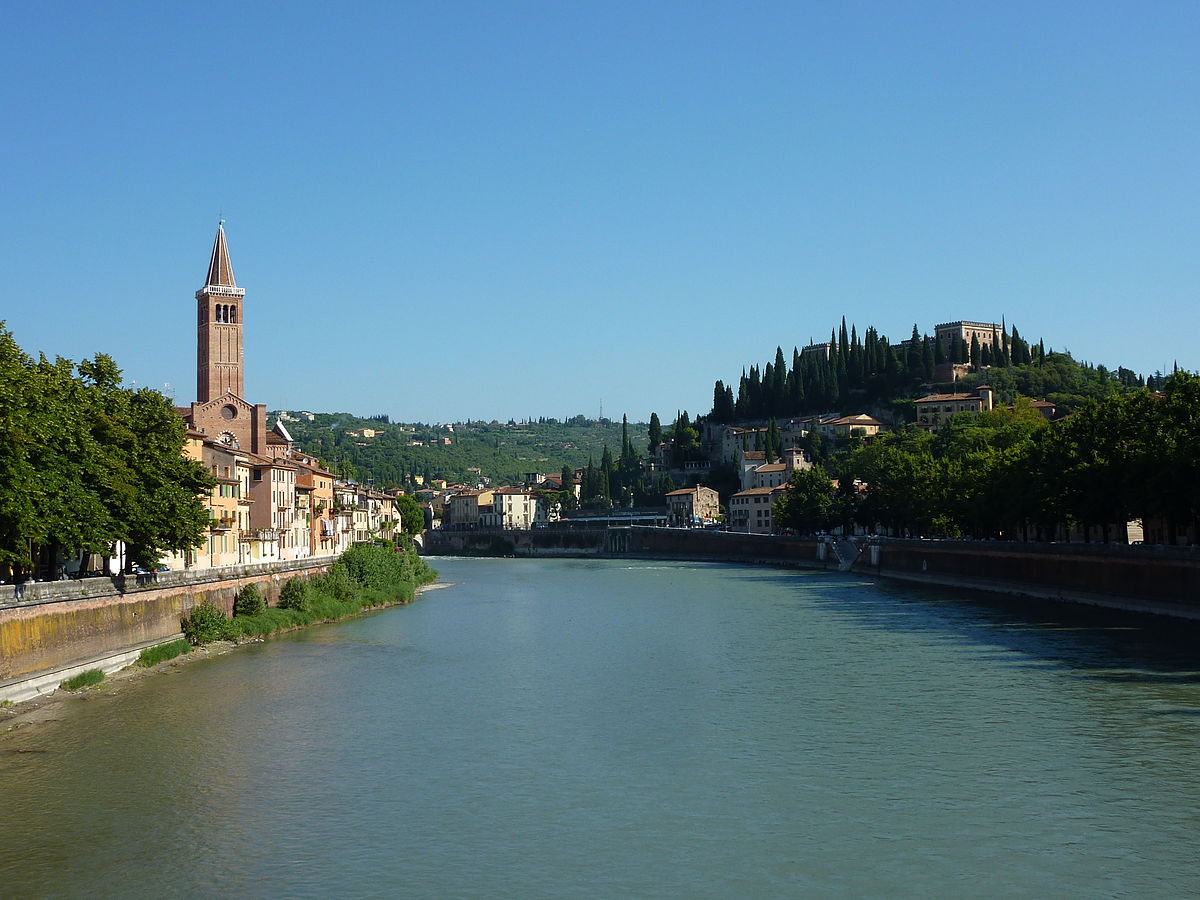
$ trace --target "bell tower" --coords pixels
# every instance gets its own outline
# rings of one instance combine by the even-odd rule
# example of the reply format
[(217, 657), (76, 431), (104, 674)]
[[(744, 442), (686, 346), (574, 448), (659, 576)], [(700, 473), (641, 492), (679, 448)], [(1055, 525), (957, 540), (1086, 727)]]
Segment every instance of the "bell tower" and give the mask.
[(198, 306), (197, 375), (197, 402), (203, 404), (228, 392), (244, 399), (243, 303), (245, 291), (237, 286), (230, 261), (222, 219), (218, 226), (205, 283), (195, 294)]

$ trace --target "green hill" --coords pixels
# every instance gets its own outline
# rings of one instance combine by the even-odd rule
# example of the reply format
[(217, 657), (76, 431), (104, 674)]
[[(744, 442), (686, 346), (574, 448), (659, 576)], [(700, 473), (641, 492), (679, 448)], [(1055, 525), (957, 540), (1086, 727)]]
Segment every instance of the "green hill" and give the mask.
[[(550, 418), (528, 423), (473, 422), (438, 425), (392, 423), (384, 416), (362, 418), (346, 413), (314, 413), (311, 421), (296, 411), (284, 411), (285, 425), (299, 446), (321, 458), (335, 473), (387, 488), (400, 487), (411, 489), (418, 479), (445, 478), (448, 482), (473, 484), (485, 476), (495, 485), (521, 481), (527, 473), (559, 474), (564, 466), (583, 467), (592, 459), (598, 464), (606, 444), (615, 456), (621, 449), (622, 423), (577, 416), (565, 422)], [(629, 423), (629, 437), (634, 446), (644, 454), (648, 438), (648, 425)], [(278, 411), (270, 413), (272, 421), (279, 415)]]

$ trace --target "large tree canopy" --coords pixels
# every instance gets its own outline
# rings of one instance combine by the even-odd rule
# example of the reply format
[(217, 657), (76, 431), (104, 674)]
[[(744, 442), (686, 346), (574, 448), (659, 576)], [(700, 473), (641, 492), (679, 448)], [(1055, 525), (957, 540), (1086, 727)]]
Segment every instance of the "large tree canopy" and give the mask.
[(183, 456), (186, 429), (167, 398), (153, 390), (121, 388), (121, 372), (111, 358), (101, 355), (76, 365), (67, 360), (33, 359), (21, 351), (9, 331), (0, 322), (0, 564), (27, 569), (37, 548), (50, 546), (104, 553), (113, 541), (124, 540), (132, 562), (153, 566), (164, 552), (186, 550), (202, 542), (210, 518), (201, 498), (214, 484), (202, 465)]

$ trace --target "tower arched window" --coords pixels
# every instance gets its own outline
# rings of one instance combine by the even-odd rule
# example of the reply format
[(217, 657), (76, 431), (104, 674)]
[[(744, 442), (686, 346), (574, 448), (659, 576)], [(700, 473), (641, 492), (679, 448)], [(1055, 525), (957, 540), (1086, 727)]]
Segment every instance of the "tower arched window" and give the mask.
[(237, 324), (237, 309), (236, 305), (229, 305), (229, 319), (230, 323)]
[(217, 304), (214, 309), (215, 314), (214, 321), (218, 323), (222, 322), (222, 304)]

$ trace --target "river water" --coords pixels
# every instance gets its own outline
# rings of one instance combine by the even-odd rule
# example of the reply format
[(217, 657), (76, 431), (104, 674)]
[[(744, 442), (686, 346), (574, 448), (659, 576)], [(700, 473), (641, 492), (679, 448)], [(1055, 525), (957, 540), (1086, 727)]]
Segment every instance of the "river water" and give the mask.
[(410, 897), (414, 898), (711, 897), (1181, 897), (1200, 893), (1200, 678), (1195, 629), (1065, 609), (1043, 610), (990, 598), (822, 573), (707, 564), (598, 561), (445, 559), (435, 562), (449, 586), (406, 607), (273, 640), (132, 683), (120, 692), (65, 706), (61, 721), (0, 737), (0, 897)]

